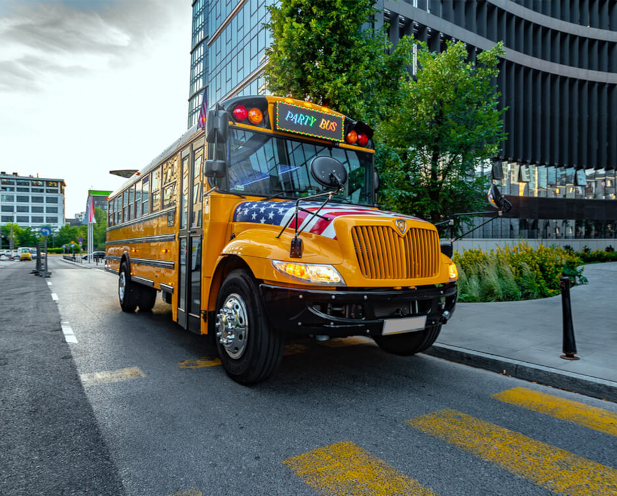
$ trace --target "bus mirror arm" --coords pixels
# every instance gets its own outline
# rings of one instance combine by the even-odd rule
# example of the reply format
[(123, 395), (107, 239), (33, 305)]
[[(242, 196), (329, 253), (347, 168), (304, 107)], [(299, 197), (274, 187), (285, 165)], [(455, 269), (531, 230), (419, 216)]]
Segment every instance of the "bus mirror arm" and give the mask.
[(216, 186), (213, 187), (208, 190), (209, 191), (204, 192), (203, 196), (204, 198), (208, 196), (213, 192), (217, 190), (219, 188)]
[[(299, 198), (296, 201), (295, 211), (293, 216), (289, 219), (280, 232), (275, 238), (279, 238), (287, 228), (292, 221), (295, 220), (295, 228), (294, 237), (291, 242), (290, 253), (290, 258), (302, 258), (302, 252), (303, 246), (302, 241), (299, 236), (314, 217), (318, 217), (329, 221), (330, 219), (319, 214), (320, 212), (331, 199), (333, 195), (338, 193), (341, 188), (339, 187), (338, 189), (331, 191), (305, 197)], [(304, 209), (299, 206), (300, 201), (305, 201), (317, 198), (323, 198), (324, 196), (328, 196), (316, 212), (312, 212)], [(298, 231), (298, 226), (299, 212), (304, 211), (310, 213), (311, 216), (303, 223), (305, 225)]]

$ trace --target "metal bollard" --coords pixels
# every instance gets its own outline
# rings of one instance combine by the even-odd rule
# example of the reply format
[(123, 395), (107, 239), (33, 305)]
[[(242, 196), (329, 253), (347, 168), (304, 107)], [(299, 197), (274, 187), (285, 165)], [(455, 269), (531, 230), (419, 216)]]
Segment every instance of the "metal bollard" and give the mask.
[(560, 286), (562, 298), (563, 330), (563, 345), (562, 350), (564, 354), (559, 357), (568, 360), (578, 360), (581, 358), (576, 356), (577, 351), (576, 346), (573, 326), (571, 305), (570, 292), (570, 277), (561, 277), (560, 282)]

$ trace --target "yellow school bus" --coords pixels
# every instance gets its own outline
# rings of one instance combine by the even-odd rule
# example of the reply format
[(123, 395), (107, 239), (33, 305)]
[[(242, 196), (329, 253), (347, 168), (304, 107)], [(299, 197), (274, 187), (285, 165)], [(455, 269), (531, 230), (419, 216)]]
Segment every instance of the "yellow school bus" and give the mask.
[(118, 295), (122, 310), (128, 312), (152, 310), (159, 292), (172, 309), (173, 319), (185, 329), (213, 337), (224, 369), (231, 378), (246, 385), (269, 378), (281, 362), (286, 335), (305, 334), (320, 340), (353, 335), (369, 336), (386, 352), (408, 356), (430, 347), (455, 309), (457, 294), (457, 268), (442, 249), (436, 227), (420, 219), (381, 210), (375, 205), (379, 178), (374, 169), (373, 131), (370, 127), (332, 110), (302, 101), (268, 95), (230, 98), (209, 111), (204, 128), (193, 127), (109, 197), (106, 269), (118, 275)]

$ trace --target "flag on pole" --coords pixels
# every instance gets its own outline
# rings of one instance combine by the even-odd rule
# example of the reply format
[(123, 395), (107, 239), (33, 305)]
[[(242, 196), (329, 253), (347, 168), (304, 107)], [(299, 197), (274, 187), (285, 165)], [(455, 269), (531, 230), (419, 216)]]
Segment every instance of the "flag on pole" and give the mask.
[(87, 209), (87, 214), (88, 222), (89, 224), (96, 223), (94, 212), (93, 196), (89, 196), (88, 200)]
[(204, 91), (203, 97), (202, 98), (202, 102), (199, 115), (198, 126), (198, 130), (204, 128), (205, 128), (206, 119), (207, 113), (207, 87)]

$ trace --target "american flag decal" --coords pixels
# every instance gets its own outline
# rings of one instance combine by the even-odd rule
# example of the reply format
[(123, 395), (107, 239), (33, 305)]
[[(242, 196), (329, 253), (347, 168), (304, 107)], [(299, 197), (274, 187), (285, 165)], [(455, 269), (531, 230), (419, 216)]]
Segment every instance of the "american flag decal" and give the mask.
[[(321, 202), (301, 202), (298, 206), (303, 209), (298, 212), (298, 228), (311, 233), (334, 239), (336, 238), (333, 222), (337, 217), (346, 216), (374, 216), (413, 220), (419, 221), (421, 219), (367, 207), (348, 204), (332, 203), (327, 204), (318, 214), (322, 217), (313, 216), (310, 212), (316, 212), (322, 204)], [(254, 223), (268, 224), (282, 227), (294, 217), (295, 209), (295, 201), (249, 201), (238, 204), (234, 213), (233, 222)], [(290, 222), (288, 227), (292, 229), (296, 227), (295, 219)]]

